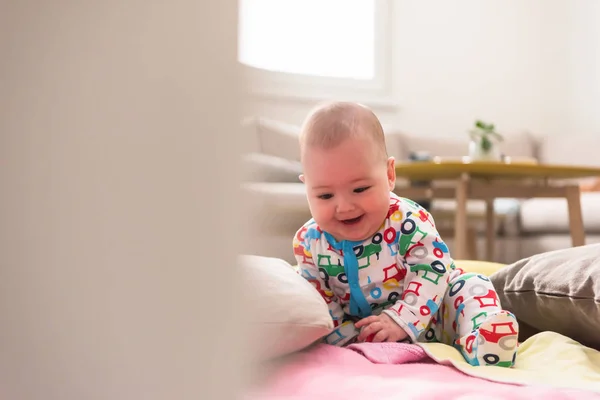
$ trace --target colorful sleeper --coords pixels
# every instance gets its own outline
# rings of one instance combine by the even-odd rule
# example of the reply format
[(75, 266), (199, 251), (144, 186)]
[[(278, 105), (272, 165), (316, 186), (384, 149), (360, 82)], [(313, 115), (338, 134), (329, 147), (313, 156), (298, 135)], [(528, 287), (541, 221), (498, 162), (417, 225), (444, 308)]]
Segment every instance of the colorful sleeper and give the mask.
[(335, 327), (334, 331), (323, 339), (326, 343), (343, 346), (355, 340), (359, 332), (354, 326), (354, 322), (373, 314), (386, 313), (405, 330), (412, 342), (437, 341), (457, 347), (472, 365), (486, 365), (512, 366), (516, 352), (518, 325), (513, 315), (501, 309), (496, 292), (487, 277), (475, 274), (464, 274), (456, 268), (447, 247), (438, 234), (432, 216), (415, 202), (390, 193), (389, 211), (379, 230), (370, 238), (362, 242), (338, 241), (330, 234), (321, 230), (312, 218), (296, 234), (293, 241), (294, 253), (302, 276), (314, 285), (328, 305)]

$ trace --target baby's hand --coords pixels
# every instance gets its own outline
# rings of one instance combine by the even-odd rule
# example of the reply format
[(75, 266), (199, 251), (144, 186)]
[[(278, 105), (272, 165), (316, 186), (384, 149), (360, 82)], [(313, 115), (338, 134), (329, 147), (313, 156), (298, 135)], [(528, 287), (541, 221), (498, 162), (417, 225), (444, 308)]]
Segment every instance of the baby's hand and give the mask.
[(396, 342), (405, 339), (408, 335), (392, 318), (385, 314), (381, 314), (378, 316), (370, 316), (356, 322), (355, 327), (358, 329), (362, 328), (357, 340), (359, 342), (369, 341), (372, 342)]

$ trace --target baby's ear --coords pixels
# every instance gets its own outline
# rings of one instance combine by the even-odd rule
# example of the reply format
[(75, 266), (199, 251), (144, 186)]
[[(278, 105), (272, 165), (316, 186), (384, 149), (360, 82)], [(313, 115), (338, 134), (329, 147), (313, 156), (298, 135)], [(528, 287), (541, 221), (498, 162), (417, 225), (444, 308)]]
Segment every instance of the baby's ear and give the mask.
[(303, 183), (305, 183), (304, 175), (302, 174), (299, 175), (299, 180)]
[(395, 161), (394, 157), (389, 157), (387, 161), (387, 173), (389, 188), (390, 191), (393, 191), (395, 187), (396, 181), (395, 165)]

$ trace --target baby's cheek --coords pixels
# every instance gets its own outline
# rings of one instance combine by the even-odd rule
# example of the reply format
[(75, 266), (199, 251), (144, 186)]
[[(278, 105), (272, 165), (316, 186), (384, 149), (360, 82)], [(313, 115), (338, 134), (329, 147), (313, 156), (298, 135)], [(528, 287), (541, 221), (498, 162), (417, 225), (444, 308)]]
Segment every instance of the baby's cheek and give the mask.
[(315, 218), (321, 215), (323, 207), (317, 202), (313, 200), (309, 200), (309, 206), (311, 213)]
[(388, 193), (384, 194), (378, 194), (377, 200), (373, 200), (373, 203), (377, 205), (378, 209), (385, 210), (386, 214), (389, 207), (390, 202), (389, 198), (389, 194)]
[(317, 216), (322, 219), (323, 219), (327, 216), (328, 212), (328, 208), (326, 206), (322, 205), (317, 205), (313, 207), (313, 215)]
[(314, 219), (317, 223), (319, 226), (324, 227), (330, 224), (332, 219), (332, 214), (330, 211), (323, 207), (318, 207), (316, 208), (311, 210), (311, 213)]
[(377, 214), (378, 218), (380, 221), (384, 221), (389, 210), (389, 198), (384, 198), (386, 199), (377, 199), (377, 201), (373, 201), (371, 206), (371, 210), (370, 210), (373, 214)]

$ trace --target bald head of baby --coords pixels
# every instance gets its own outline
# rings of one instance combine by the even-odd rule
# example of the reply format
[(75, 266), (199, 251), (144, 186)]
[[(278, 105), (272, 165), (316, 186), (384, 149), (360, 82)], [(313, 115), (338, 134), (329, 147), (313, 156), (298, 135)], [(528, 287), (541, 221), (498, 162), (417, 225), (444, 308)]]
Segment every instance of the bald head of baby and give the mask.
[(385, 142), (385, 138), (381, 124), (375, 114), (368, 108), (358, 103), (346, 102), (331, 102), (321, 104), (312, 110), (303, 123), (300, 135), (300, 141), (301, 159), (303, 159), (306, 152), (312, 148), (331, 149), (336, 147), (348, 139), (364, 139), (370, 144), (375, 156), (385, 163), (388, 158)]

